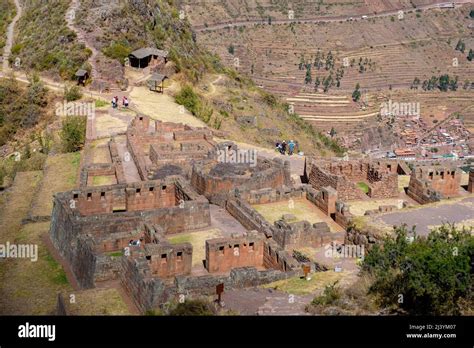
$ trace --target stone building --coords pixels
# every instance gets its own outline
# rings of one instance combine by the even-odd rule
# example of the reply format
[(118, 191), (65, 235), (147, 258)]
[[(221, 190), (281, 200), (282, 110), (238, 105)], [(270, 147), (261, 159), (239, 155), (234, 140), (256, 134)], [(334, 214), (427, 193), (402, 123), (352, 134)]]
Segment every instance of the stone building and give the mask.
[(438, 201), (443, 198), (458, 196), (459, 194), (461, 179), (461, 172), (455, 167), (433, 166), (417, 166), (412, 172), (407, 193), (412, 198), (420, 204), (424, 204)]
[[(325, 187), (331, 187), (337, 191), (338, 198), (343, 201), (354, 200), (363, 200), (368, 196), (372, 198), (384, 198), (397, 197), (398, 193), (397, 162), (393, 161), (393, 167), (385, 162), (355, 161), (339, 161), (335, 162), (323, 160), (321, 161), (313, 161), (309, 175), (309, 183), (318, 191)], [(364, 192), (361, 187), (367, 187), (367, 192)]]

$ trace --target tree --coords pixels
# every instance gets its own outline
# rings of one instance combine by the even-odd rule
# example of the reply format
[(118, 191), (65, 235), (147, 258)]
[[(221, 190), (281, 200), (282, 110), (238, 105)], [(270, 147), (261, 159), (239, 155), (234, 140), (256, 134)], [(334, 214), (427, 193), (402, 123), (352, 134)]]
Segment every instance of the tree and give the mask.
[(465, 44), (460, 38), (458, 42), (456, 45), (455, 50), (456, 50), (460, 51), (464, 53), (465, 49)]
[(305, 60), (303, 54), (300, 58), (299, 66), (299, 70), (303, 70), (305, 66)]
[(326, 62), (325, 69), (328, 70), (332, 69), (334, 66), (334, 59), (331, 51), (329, 51), (326, 57)]
[(359, 83), (357, 83), (354, 91), (352, 94), (352, 97), (353, 101), (357, 102), (359, 101), (361, 96), (360, 87)]
[(441, 75), (439, 79), (439, 83), (438, 88), (442, 91), (447, 91), (449, 86), (450, 80), (449, 75), (445, 74), (446, 75)]
[(473, 301), (472, 294), (473, 270), (471, 265), (474, 260), (474, 238), (467, 229), (458, 229), (453, 225), (444, 225), (431, 231), (427, 237), (418, 237), (414, 229), (409, 232), (405, 225), (394, 229), (394, 236), (386, 238), (383, 242), (383, 246), (377, 244), (367, 253), (362, 265), (362, 272), (367, 273), (375, 278), (369, 289), (369, 293), (378, 295), (382, 306), (403, 311), (412, 315), (459, 315), (462, 311), (463, 300)]
[(319, 77), (316, 77), (314, 85), (315, 86), (315, 90), (316, 92), (321, 82), (320, 81)]
[(229, 48), (228, 46), (228, 50), (229, 54), (234, 55), (235, 51), (235, 48), (233, 44), (230, 44)]
[(272, 19), (269, 15), (268, 20), (268, 24), (271, 25), (272, 23)]
[(453, 91), (456, 91), (458, 87), (458, 76), (456, 76), (456, 77), (449, 80), (449, 89)]
[(307, 66), (305, 80), (305, 84), (309, 84), (312, 83), (311, 69), (311, 65), (310, 64)]
[(330, 135), (332, 139), (336, 134), (337, 134), (335, 129), (334, 128), (333, 126), (330, 131)]
[(329, 91), (329, 89), (332, 85), (333, 84), (333, 80), (332, 75), (330, 75), (323, 81), (324, 91), (325, 93)]
[(471, 61), (474, 59), (474, 51), (471, 49), (470, 48), (467, 58), (470, 62)]

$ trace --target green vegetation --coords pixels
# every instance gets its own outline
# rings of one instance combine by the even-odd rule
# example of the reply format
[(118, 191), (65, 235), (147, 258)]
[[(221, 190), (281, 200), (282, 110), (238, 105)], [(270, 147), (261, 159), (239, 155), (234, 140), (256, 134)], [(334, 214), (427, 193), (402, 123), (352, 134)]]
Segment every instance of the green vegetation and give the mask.
[(63, 120), (62, 125), (61, 138), (64, 152), (72, 152), (79, 151), (83, 147), (85, 140), (86, 126), (87, 122), (87, 118), (82, 116), (68, 116)]
[(352, 98), (355, 102), (359, 101), (361, 96), (360, 87), (359, 83), (357, 83), (354, 91), (352, 94)]
[(98, 108), (104, 107), (109, 105), (109, 103), (108, 102), (101, 99), (97, 99), (96, 101), (95, 99), (95, 107)]
[(103, 53), (108, 57), (113, 59), (117, 59), (123, 66), (125, 62), (125, 60), (133, 50), (131, 48), (126, 42), (112, 42), (109, 46), (103, 49)]
[(75, 85), (71, 85), (73, 86), (65, 86), (64, 89), (64, 99), (68, 102), (79, 100), (82, 96), (82, 93), (79, 87)]
[(428, 80), (423, 81), (422, 88), (424, 90), (433, 90), (437, 88), (441, 91), (445, 92), (449, 90), (454, 91), (456, 91), (458, 87), (458, 76), (452, 77), (451, 77), (447, 74), (436, 77), (438, 76), (433, 76)]
[(181, 105), (182, 105), (187, 109), (195, 116), (203, 121), (208, 124), (210, 120), (213, 113), (213, 108), (204, 100), (198, 95), (190, 85), (185, 85), (175, 97), (176, 102)]
[(200, 299), (194, 299), (188, 300), (182, 303), (178, 303), (174, 308), (170, 310), (169, 315), (172, 316), (210, 316), (214, 315), (208, 302)]
[(327, 285), (326, 286), (324, 290), (322, 295), (315, 297), (311, 303), (313, 305), (329, 305), (334, 304), (337, 300), (341, 298), (341, 292), (337, 284), (338, 284), (339, 281), (335, 281), (334, 283)]
[(16, 10), (13, 1), (7, 0), (8, 1), (4, 1), (0, 2), (0, 50), (5, 46), (6, 42), (6, 34), (7, 28), (9, 24), (13, 19), (16, 14)]
[(369, 186), (364, 182), (361, 182), (357, 183), (357, 186), (366, 194), (368, 194), (369, 190)]
[(53, 258), (49, 252), (47, 252), (45, 256), (45, 260), (47, 263), (50, 270), (50, 274), (51, 280), (53, 284), (61, 285), (65, 285), (69, 284), (67, 279), (66, 274), (61, 265)]
[(12, 139), (19, 129), (26, 129), (31, 128), (36, 125), (39, 121), (45, 118), (46, 112), (46, 106), (48, 105), (47, 96), (47, 91), (42, 82), (36, 77), (30, 78), (30, 83), (27, 88), (21, 88), (15, 79), (6, 79), (0, 80), (0, 147)]
[(73, 79), (76, 71), (83, 66), (91, 54), (90, 50), (83, 45), (78, 43), (76, 39), (76, 34), (67, 27), (65, 18), (65, 14), (69, 5), (69, 1), (63, 0), (53, 0), (49, 1), (35, 2), (28, 1), (23, 4), (24, 7), (22, 16), (19, 21), (16, 29), (17, 35), (14, 46), (12, 49), (12, 61), (19, 57), (22, 69), (32, 69), (38, 71), (50, 71), (58, 75), (64, 79)]
[[(382, 246), (376, 245), (370, 250), (364, 260), (362, 267), (363, 272), (370, 274), (375, 279), (368, 292), (378, 295), (380, 304), (389, 308), (414, 315), (459, 315), (465, 307), (472, 308), (474, 299), (473, 294), (472, 261), (474, 257), (474, 237), (466, 230), (460, 230), (451, 225), (444, 225), (431, 231), (426, 238), (417, 236), (414, 230), (409, 232), (405, 225), (395, 229), (395, 237), (387, 237)], [(409, 236), (415, 239), (410, 242)]]

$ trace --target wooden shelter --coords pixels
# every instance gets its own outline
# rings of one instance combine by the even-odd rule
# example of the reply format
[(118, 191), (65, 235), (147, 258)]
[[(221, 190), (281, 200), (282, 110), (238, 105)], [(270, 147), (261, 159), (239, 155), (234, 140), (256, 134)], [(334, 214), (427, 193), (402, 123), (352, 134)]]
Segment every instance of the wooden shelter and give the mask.
[(141, 68), (145, 68), (151, 65), (156, 65), (160, 61), (167, 63), (168, 51), (155, 48), (148, 47), (146, 48), (141, 48), (132, 52), (129, 56), (130, 67)]
[(78, 83), (78, 85), (80, 84), (84, 86), (86, 82), (89, 77), (89, 73), (85, 70), (84, 69), (80, 69), (76, 71), (75, 75), (77, 79)]
[(147, 81), (148, 86), (151, 91), (155, 91), (161, 93), (165, 92), (164, 91), (164, 80), (169, 78), (167, 76), (162, 74), (156, 73), (154, 73)]

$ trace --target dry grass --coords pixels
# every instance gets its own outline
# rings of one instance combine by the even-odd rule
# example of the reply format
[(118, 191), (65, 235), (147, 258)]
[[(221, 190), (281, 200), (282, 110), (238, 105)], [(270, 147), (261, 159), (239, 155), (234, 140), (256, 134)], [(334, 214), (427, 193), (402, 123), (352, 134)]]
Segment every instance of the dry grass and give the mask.
[(187, 110), (180, 107), (174, 100), (174, 98), (167, 94), (162, 94), (150, 91), (150, 90), (144, 87), (136, 87), (130, 92), (130, 97), (136, 110), (149, 116), (153, 119), (169, 122), (174, 122), (183, 123), (191, 126), (200, 127), (206, 126), (202, 121), (195, 117)]
[(303, 295), (312, 294), (324, 290), (325, 286), (333, 283), (336, 281), (340, 281), (344, 278), (348, 278), (353, 273), (345, 271), (342, 272), (326, 271), (324, 272), (318, 272), (310, 275), (311, 279), (309, 281), (304, 278), (296, 277), (278, 281), (264, 285), (263, 288), (268, 288), (275, 289), (296, 295)]
[(71, 302), (71, 298), (70, 295), (74, 295), (74, 303), (68, 303), (67, 307), (71, 315), (131, 315), (118, 290), (114, 288), (109, 289), (92, 289), (76, 292), (66, 295), (65, 300)]
[(110, 152), (108, 148), (104, 147), (96, 147), (98, 148), (91, 149), (92, 154), (91, 155), (92, 159), (92, 163), (111, 163)]
[(410, 175), (398, 175), (398, 188), (400, 192), (404, 192), (404, 188), (409, 187)]
[(67, 191), (76, 187), (77, 173), (79, 169), (80, 159), (81, 153), (73, 153), (61, 154), (53, 156), (49, 156), (46, 161), (44, 172), (44, 176), (39, 191), (35, 196), (33, 200), (31, 212), (32, 216), (46, 216), (51, 215), (53, 204), (53, 194), (60, 192)]
[(291, 201), (283, 201), (271, 203), (253, 205), (254, 208), (268, 221), (273, 224), (277, 220), (281, 219), (284, 214), (291, 214), (295, 216), (297, 221), (307, 220), (311, 223), (323, 222), (327, 222), (332, 232), (342, 231), (342, 228), (336, 224), (322, 212), (309, 201), (304, 198), (302, 199), (294, 199)]
[(170, 243), (174, 244), (187, 243), (185, 242), (191, 243), (193, 247), (192, 264), (193, 266), (197, 266), (202, 264), (202, 262), (205, 258), (205, 240), (209, 239), (222, 237), (222, 232), (218, 229), (210, 229), (210, 230), (185, 233), (167, 236)]
[(101, 176), (94, 176), (92, 180), (92, 186), (97, 186), (110, 185), (117, 184), (117, 181), (115, 176), (113, 175), (105, 175)]
[(96, 114), (94, 125), (95, 123), (95, 128), (98, 136), (107, 135), (114, 133), (125, 132), (127, 127), (127, 122), (118, 118), (113, 117), (107, 114), (101, 114)]
[(48, 234), (50, 223), (46, 222), (26, 225), (18, 232), (15, 242), (21, 244), (36, 244), (38, 247), (38, 259), (35, 263), (28, 259), (9, 259), (3, 262), (0, 266), (0, 277), (2, 285), (0, 288), (0, 310), (1, 314), (31, 315), (42, 315), (53, 314), (56, 308), (57, 294), (59, 292), (72, 290), (68, 282), (65, 274), (61, 266), (56, 262), (47, 249), (42, 239), (42, 236)]

